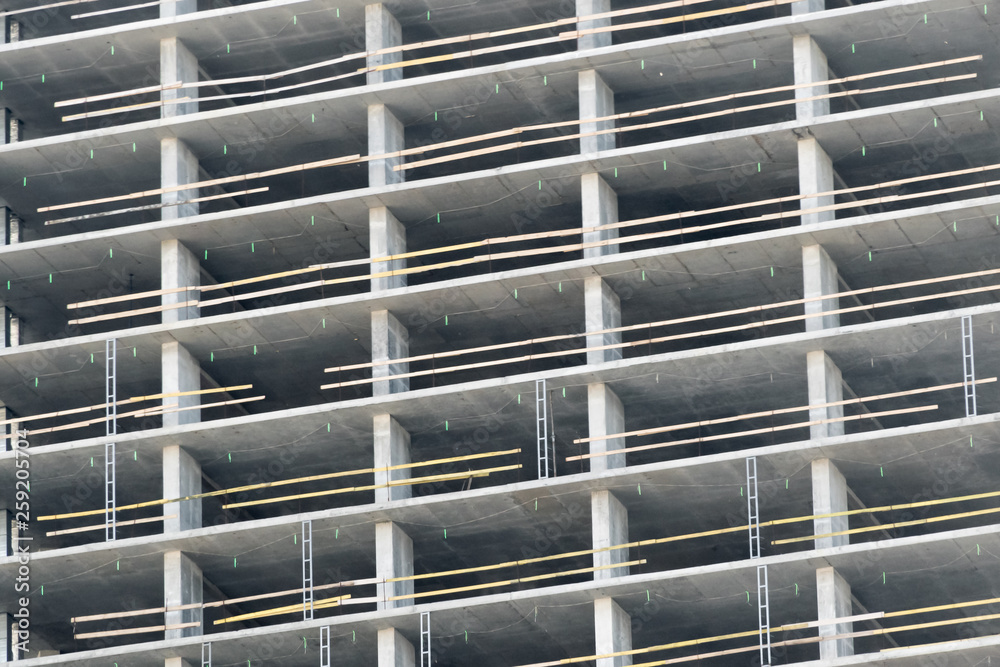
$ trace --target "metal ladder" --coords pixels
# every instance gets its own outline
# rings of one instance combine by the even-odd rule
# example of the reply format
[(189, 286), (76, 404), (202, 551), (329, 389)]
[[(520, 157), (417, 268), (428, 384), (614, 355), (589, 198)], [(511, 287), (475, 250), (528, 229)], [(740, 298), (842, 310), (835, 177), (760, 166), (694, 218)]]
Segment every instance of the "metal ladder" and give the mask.
[(747, 480), (748, 531), (750, 559), (760, 558), (760, 527), (759, 520), (758, 487), (756, 457), (750, 457), (746, 458)]
[(324, 626), (320, 628), (320, 667), (332, 667), (331, 652), (331, 647), (330, 626)]
[[(105, 377), (106, 399), (106, 436), (110, 437), (117, 434), (117, 391), (116, 387), (117, 343), (116, 339), (108, 339), (105, 345), (106, 371)], [(105, 535), (106, 541), (114, 541), (116, 537), (116, 467), (115, 445), (112, 441), (105, 444)]]
[(546, 380), (535, 380), (536, 424), (536, 431), (538, 458), (538, 478), (541, 479), (555, 476), (554, 443), (552, 445), (552, 451), (550, 455), (548, 420), (548, 406), (546, 386)]
[(212, 656), (211, 643), (207, 642), (202, 644), (202, 667), (211, 667), (212, 663)]
[(975, 370), (973, 342), (972, 316), (963, 316), (961, 320), (963, 367), (963, 385), (965, 401), (966, 417), (975, 416), (977, 412)]
[(431, 652), (430, 612), (421, 612), (420, 617), (420, 667), (431, 667), (431, 661), (432, 657)]
[(767, 565), (759, 565), (757, 569), (757, 582), (758, 610), (760, 641), (760, 662), (763, 667), (770, 665), (771, 659), (771, 651), (768, 582)]
[(312, 532), (312, 527), (311, 520), (306, 520), (302, 522), (302, 588), (303, 614), (304, 620), (313, 620), (314, 606), (313, 575)]

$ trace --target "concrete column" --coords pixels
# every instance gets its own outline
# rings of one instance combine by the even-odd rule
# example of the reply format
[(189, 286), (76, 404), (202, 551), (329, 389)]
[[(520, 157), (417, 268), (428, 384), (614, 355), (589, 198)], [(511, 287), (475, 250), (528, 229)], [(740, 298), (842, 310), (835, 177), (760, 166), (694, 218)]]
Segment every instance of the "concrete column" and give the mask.
[[(593, 383), (588, 385), (588, 415), (589, 437), (595, 437), (624, 432), (624, 408), (616, 394), (605, 383)], [(589, 459), (591, 472), (603, 472), (609, 469), (626, 467), (626, 453), (618, 453), (605, 456), (600, 456)], [(624, 439), (619, 437), (605, 440), (597, 440), (589, 443), (589, 452), (593, 453), (622, 450), (625, 446)]]
[(2, 128), (0, 128), (0, 137), (3, 145), (16, 143), (22, 139), (23, 133), (23, 123), (18, 119), (13, 116), (11, 111), (6, 108), (2, 108), (2, 113), (0, 113), (0, 117), (2, 117)]
[[(402, 45), (402, 37), (401, 26), (398, 21), (382, 3), (366, 5), (365, 10), (365, 31), (366, 51), (370, 53), (386, 48)], [(367, 82), (370, 85), (403, 79), (403, 71), (401, 67), (367, 72)], [(370, 70), (385, 65), (401, 62), (403, 53), (399, 50), (391, 53), (372, 55), (367, 56), (367, 65)]]
[[(817, 244), (803, 247), (802, 251), (803, 265), (803, 296), (808, 299), (839, 292), (838, 271), (836, 265), (822, 246)], [(806, 331), (816, 331), (840, 326), (840, 317), (839, 312), (815, 317), (807, 317), (805, 324)], [(839, 298), (808, 301), (803, 305), (806, 316), (817, 313), (829, 313), (839, 308)]]
[[(413, 541), (399, 526), (392, 522), (376, 523), (376, 577), (381, 580), (413, 575)], [(414, 590), (414, 581), (409, 580), (377, 584), (378, 609), (381, 610), (414, 605), (413, 599), (389, 600), (393, 597), (412, 594)]]
[(6, 305), (0, 305), (0, 349), (11, 347), (15, 347), (21, 344), (21, 321)]
[[(0, 420), (4, 421), (15, 418), (17, 415), (0, 400)], [(0, 426), (0, 435), (6, 436), (14, 434), (18, 430), (19, 426), (18, 422), (14, 422)], [(14, 450), (17, 441), (4, 439), (4, 446), (0, 446), (0, 452), (5, 451)]]
[[(812, 462), (811, 469), (813, 501), (813, 512), (817, 515), (844, 512), (848, 510), (848, 489), (845, 477), (829, 459), (820, 459)], [(849, 530), (848, 516), (817, 518), (813, 520), (814, 535), (822, 535)], [(819, 538), (815, 540), (815, 549), (849, 545), (849, 535), (838, 535), (831, 537)]]
[[(621, 327), (621, 309), (619, 297), (599, 275), (585, 279), (585, 324), (587, 333)], [(587, 363), (591, 364), (617, 360), (622, 358), (622, 348), (589, 350), (587, 354)], [(598, 347), (622, 343), (622, 333), (618, 331), (587, 336), (587, 348)]]
[[(794, 81), (796, 85), (829, 80), (829, 71), (826, 56), (809, 34), (793, 35), (793, 59)], [(800, 120), (807, 120), (830, 113), (829, 97), (824, 99), (796, 102), (796, 117)], [(797, 100), (828, 94), (829, 90), (828, 84), (795, 89), (795, 96)]]
[[(374, 416), (374, 465), (376, 469), (411, 463), (410, 444), (410, 435), (390, 414), (382, 414)], [(412, 494), (412, 487), (408, 485), (389, 487), (383, 486), (394, 480), (408, 479), (412, 476), (410, 469), (375, 472), (375, 484), (380, 486), (375, 491), (375, 502), (382, 502), (410, 498)]]
[(14, 649), (16, 641), (13, 625), (15, 621), (14, 617), (9, 613), (4, 612), (0, 614), (0, 663), (8, 663), (14, 661)]
[(10, 44), (21, 41), (23, 30), (23, 24), (14, 17), (12, 16), (5, 17), (4, 30), (4, 43)]
[[(368, 153), (373, 156), (401, 151), (404, 147), (404, 126), (384, 104), (373, 104), (368, 106)], [(403, 163), (400, 157), (369, 160), (369, 187), (375, 187), (400, 183), (405, 180), (405, 171), (394, 171), (394, 167)]]
[(194, 665), (188, 661), (183, 658), (176, 657), (172, 658), (166, 658), (164, 662), (164, 667), (194, 667)]
[(14, 515), (10, 510), (4, 509), (0, 509), (0, 557), (8, 557), (14, 555), (13, 524)]
[[(581, 174), (582, 227), (585, 229), (618, 223), (618, 200), (617, 195), (608, 183), (597, 173)], [(595, 229), (591, 231), (584, 231), (582, 241), (586, 244), (599, 242), (618, 238), (620, 231), (616, 228), (610, 229)], [(619, 244), (609, 244), (584, 248), (584, 258), (595, 258), (619, 252)]]
[[(611, 597), (595, 599), (594, 604), (595, 638), (596, 642), (595, 655), (604, 655), (632, 650), (631, 618)], [(596, 661), (596, 667), (625, 667), (633, 664), (632, 655), (601, 658)]]
[[(199, 604), (203, 602), (203, 581), (202, 570), (185, 554), (179, 550), (164, 552), (164, 606), (171, 607), (192, 604)], [(201, 626), (203, 616), (201, 607), (175, 611), (169, 611), (164, 614), (166, 626), (188, 623), (199, 623), (198, 626), (165, 631), (165, 641), (202, 635), (204, 630)]]
[[(628, 513), (624, 505), (609, 490), (598, 490), (591, 493), (592, 529), (593, 550), (600, 549), (628, 543)], [(608, 551), (600, 551), (593, 554), (594, 568), (628, 562), (629, 549), (624, 548)], [(594, 580), (610, 579), (630, 574), (628, 566), (594, 571)]]
[[(834, 182), (832, 161), (814, 137), (807, 137), (797, 141), (800, 195), (809, 195), (824, 192), (831, 192), (834, 188)], [(801, 200), (799, 209), (806, 210), (834, 205), (834, 195), (826, 195), (819, 197), (809, 197)], [(835, 220), (835, 212), (831, 211), (808, 213), (801, 215), (801, 224), (805, 225)]]
[[(163, 448), (163, 497), (167, 499), (183, 497), (202, 493), (202, 472), (200, 463), (177, 444)], [(165, 504), (163, 511), (165, 518), (176, 514), (175, 518), (164, 519), (164, 533), (178, 532), (202, 527), (202, 502), (200, 498)]]
[(791, 11), (792, 15), (804, 14), (824, 10), (825, 8), (825, 0), (801, 0), (798, 2), (794, 2), (791, 6)]
[[(198, 361), (182, 346), (178, 342), (162, 343), (161, 350), (162, 384), (162, 393), (186, 392), (200, 390), (201, 371)], [(179, 412), (167, 412), (163, 417), (163, 427), (171, 427), (201, 421), (200, 409), (190, 409)], [(172, 397), (161, 399), (164, 405), (176, 404), (167, 410), (200, 405), (200, 395), (189, 396)]]
[[(197, 258), (189, 249), (176, 239), (161, 240), (161, 290), (200, 286), (200, 266)], [(171, 323), (183, 320), (195, 319), (200, 316), (200, 309), (194, 305), (181, 308), (173, 308), (162, 311), (162, 323)], [(165, 306), (199, 300), (200, 292), (196, 290), (183, 291), (161, 295), (161, 304)]]
[(197, 11), (197, 0), (173, 0), (169, 2), (160, 3), (160, 18), (169, 18), (195, 12)]
[(378, 631), (377, 637), (378, 657), (377, 667), (415, 667), (415, 651), (413, 646), (396, 628), (385, 628)]
[[(847, 581), (832, 567), (824, 567), (816, 570), (818, 621), (852, 616), (851, 588)], [(854, 655), (853, 637), (847, 637), (834, 640), (820, 641), (820, 660), (829, 660), (835, 658)], [(823, 637), (847, 634), (853, 632), (853, 622), (847, 622), (826, 626), (820, 626), (818, 634)]]
[[(842, 375), (839, 369), (824, 351), (814, 351), (807, 354), (807, 374), (809, 405), (821, 405), (843, 401)], [(810, 425), (810, 438), (830, 437), (844, 434), (844, 421)], [(843, 417), (844, 413), (843, 405), (811, 408), (809, 412), (809, 422)]]
[[(386, 207), (369, 208), (370, 244), (370, 255), (372, 259), (398, 254), (406, 253), (406, 229)], [(407, 286), (407, 275), (400, 275), (371, 278), (371, 291), (375, 291)], [(372, 262), (371, 269), (372, 274), (384, 273), (406, 269), (406, 259), (400, 259), (387, 262)]]
[[(199, 77), (198, 61), (185, 44), (175, 37), (160, 39), (160, 84), (166, 86), (171, 84), (197, 82)], [(193, 88), (174, 88), (161, 91), (161, 99), (164, 103), (161, 109), (161, 117), (169, 118), (198, 112), (198, 88)], [(164, 3), (161, 7), (161, 13), (166, 5), (175, 4), (186, 5), (197, 0), (185, 0), (180, 3)], [(186, 98), (192, 101), (173, 103), (169, 101)]]
[[(611, 11), (611, 0), (576, 0), (576, 13), (577, 17), (590, 16)], [(612, 33), (608, 31), (583, 35), (578, 38), (577, 43), (578, 50), (610, 46), (612, 42)], [(612, 22), (610, 17), (587, 21), (581, 21), (577, 23), (577, 30), (583, 31), (610, 26)]]
[[(409, 356), (408, 331), (388, 310), (372, 311), (372, 357), (374, 362), (403, 358)], [(409, 391), (409, 378), (398, 378), (385, 381), (374, 381), (373, 386), (373, 394), (377, 396)], [(408, 361), (403, 363), (385, 364), (373, 366), (373, 377), (378, 378), (407, 373), (409, 369)]]
[[(161, 138), (161, 188), (169, 188), (199, 181), (199, 166), (197, 158), (187, 145), (175, 137)], [(198, 197), (198, 188), (193, 188), (188, 190), (161, 193), (161, 204), (175, 204), (166, 206), (161, 211), (161, 219), (166, 220), (194, 216), (199, 214), (199, 203), (176, 204), (182, 201), (190, 202), (190, 200)]]
[[(614, 93), (597, 72), (591, 69), (578, 72), (579, 119), (584, 120), (606, 117), (615, 114)], [(615, 136), (612, 132), (593, 136), (583, 136), (580, 140), (582, 154), (612, 149), (616, 146)], [(614, 128), (614, 120), (605, 120), (596, 122), (583, 122), (580, 127), (580, 135)]]
[(12, 209), (4, 205), (0, 205), (0, 246), (8, 245), (12, 245), (20, 242), (20, 221)]

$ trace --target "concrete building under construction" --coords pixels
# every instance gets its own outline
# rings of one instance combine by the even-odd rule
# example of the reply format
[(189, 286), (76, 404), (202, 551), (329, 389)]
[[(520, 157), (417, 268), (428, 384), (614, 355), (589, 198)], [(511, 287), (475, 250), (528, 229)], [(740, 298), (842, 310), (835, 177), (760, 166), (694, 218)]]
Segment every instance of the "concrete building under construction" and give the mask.
[(1000, 653), (1000, 102), (1000, 5), (964, 0), (397, 0), (378, 5), (345, 0), (11, 0), (5, 4), (0, 63), (0, 436), (0, 662), (88, 667), (213, 666), (542, 667), (552, 665), (989, 665)]

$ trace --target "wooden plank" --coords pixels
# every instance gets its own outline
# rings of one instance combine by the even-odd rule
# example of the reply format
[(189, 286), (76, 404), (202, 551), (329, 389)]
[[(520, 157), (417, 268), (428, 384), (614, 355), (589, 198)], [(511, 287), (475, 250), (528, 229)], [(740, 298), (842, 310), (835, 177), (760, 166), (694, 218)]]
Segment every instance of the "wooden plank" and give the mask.
[[(76, 528), (45, 532), (47, 537), (54, 536), (102, 530), (107, 526), (104, 523), (94, 525)], [(171, 518), (177, 518), (176, 514), (125, 521), (116, 521), (116, 526), (124, 526), (156, 522)]]
[(44, 222), (45, 226), (71, 222), (80, 221), (140, 211), (166, 208), (191, 203), (197, 203), (249, 195), (269, 191), (269, 187), (265, 186), (231, 193), (227, 192), (220, 194), (201, 197), (173, 202), (153, 204), (126, 208), (50, 220)]
[[(884, 400), (964, 387), (964, 382), (947, 384), (876, 395), (872, 395), (824, 403), (798, 406), (794, 407), (748, 413), (722, 418), (677, 424), (600, 436), (574, 439), (573, 444), (587, 443), (597, 441), (605, 441), (611, 439), (654, 434), (672, 431), (757, 418), (788, 414), (814, 409), (857, 404), (868, 401)], [(975, 381), (977, 385), (995, 382), (999, 379), (996, 376)]]
[(883, 411), (833, 418), (807, 421), (784, 425), (766, 427), (742, 431), (729, 434), (721, 434), (646, 445), (567, 457), (566, 462), (602, 457), (620, 453), (628, 453), (676, 446), (714, 441), (724, 439), (779, 432), (823, 424), (853, 421), (864, 419), (870, 419), (885, 416), (892, 416), (937, 410), (939, 406), (935, 404), (901, 409)]
[(31, 13), (43, 10), (53, 9), (60, 7), (98, 1), (96, 0), (63, 0), (59, 2), (37, 5), (19, 9), (4, 11), (0, 12), (0, 17), (12, 16), (27, 13)]
[(201, 625), (200, 621), (180, 624), (151, 626), (110, 631), (93, 632), (89, 633), (74, 634), (74, 639), (85, 639), (103, 637), (120, 636), (137, 634), (141, 634), (193, 627), (198, 627)]
[(590, 567), (505, 580), (422, 592), (388, 597), (386, 601), (413, 600), (428, 597), (471, 591), (529, 582), (600, 571), (646, 564), (646, 558), (608, 565)]
[[(520, 453), (520, 448), (422, 461), (376, 468), (366, 468), (307, 476), (228, 488), (176, 498), (147, 501), (118, 507), (117, 511), (121, 511), (156, 506), (202, 498), (214, 497), (299, 483), (322, 480), (340, 477), (383, 472), (474, 460)], [(92, 516), (105, 513), (105, 509), (99, 509), (35, 517), (39, 521)]]
[[(253, 388), (253, 384), (245, 384), (209, 389), (194, 390), (181, 392), (172, 392), (141, 396), (136, 396), (118, 401), (114, 404), (120, 406), (133, 403), (166, 398), (229, 392)], [(0, 420), (0, 426), (15, 423), (23, 423), (47, 418), (64, 416), (72, 414), (106, 408), (107, 403), (99, 403), (91, 406), (22, 417)]]
[[(533, 140), (509, 142), (493, 146), (400, 164), (393, 167), (394, 171), (401, 171), (519, 149), (595, 136), (622, 134), (635, 131), (652, 129), (771, 108), (786, 106), (804, 102), (893, 91), (927, 85), (933, 85), (976, 78), (976, 73), (889, 85), (863, 89), (859, 88), (833, 92), (802, 98), (795, 98), (756, 104), (693, 115), (640, 124), (609, 128), (592, 132), (569, 134)], [(594, 122), (591, 118), (577, 122)], [(812, 83), (808, 87), (817, 85)]]
[(128, 194), (37, 208), (36, 212), (42, 213), (52, 211), (128, 200), (218, 185), (316, 169), (356, 162), (360, 157), (359, 153), (354, 155), (344, 156), (257, 172), (212, 179), (168, 187), (130, 193)]
[(986, 515), (1000, 512), (1000, 507), (981, 510), (919, 519), (907, 521), (873, 525), (825, 534), (804, 536), (771, 541), (771, 545), (777, 545), (809, 541), (826, 537), (845, 535), (904, 527), (934, 523), (962, 518)]
[[(214, 621), (213, 625), (219, 625), (228, 623), (280, 615), (302, 611), (304, 606), (302, 602), (299, 603), (253, 612), (228, 617), (220, 619)], [(338, 606), (342, 601), (350, 598), (350, 595), (344, 595), (313, 602), (313, 610), (319, 610)]]
[(225, 509), (235, 508), (295, 500), (371, 490), (395, 486), (405, 486), (429, 482), (458, 480), (486, 476), (494, 472), (498, 472), (519, 469), (523, 466), (519, 464), (485, 469), (407, 479), (393, 480), (387, 484), (369, 485), (350, 487), (259, 500), (226, 504), (221, 507)]
[[(265, 395), (258, 396), (184, 407), (176, 407), (177, 403), (166, 406), (145, 408), (120, 414), (118, 418), (153, 416), (190, 410), (203, 409), (233, 405), (263, 400)], [(41, 434), (76, 429), (106, 421), (104, 416), (69, 424), (39, 429), (33, 429), (28, 432), (31, 434)], [(14, 439), (16, 435), (4, 436), (4, 439)]]

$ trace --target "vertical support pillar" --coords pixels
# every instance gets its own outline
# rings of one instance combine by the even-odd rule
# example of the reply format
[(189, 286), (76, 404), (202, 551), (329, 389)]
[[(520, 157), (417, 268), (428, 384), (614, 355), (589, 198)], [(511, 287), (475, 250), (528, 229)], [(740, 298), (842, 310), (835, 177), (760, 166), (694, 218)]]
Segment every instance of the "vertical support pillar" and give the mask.
[(0, 509), (0, 557), (8, 557), (14, 555), (14, 544), (15, 544), (12, 525), (14, 515), (9, 509)]
[[(809, 137), (798, 140), (797, 145), (800, 195), (809, 195), (832, 191), (834, 187), (832, 160), (814, 137)], [(825, 195), (818, 197), (806, 197), (800, 201), (800, 210), (809, 210), (834, 205), (834, 195)], [(835, 220), (835, 211), (826, 211), (801, 214), (801, 224), (806, 225)]]
[(0, 349), (15, 347), (21, 344), (21, 321), (6, 305), (0, 305)]
[[(825, 567), (816, 570), (818, 621), (852, 616), (851, 588), (848, 582), (832, 567)], [(820, 641), (820, 660), (825, 660), (854, 655), (853, 637), (845, 637), (834, 640)], [(847, 634), (853, 632), (853, 622), (846, 622), (825, 626), (820, 626), (818, 635), (824, 637)]]
[[(163, 448), (163, 495), (165, 499), (179, 498), (202, 493), (202, 472), (200, 463), (177, 444)], [(202, 527), (202, 500), (199, 498), (165, 504), (163, 511), (165, 518), (176, 514), (176, 518), (166, 518), (164, 522), (164, 533), (178, 532)]]
[[(167, 86), (172, 84), (197, 82), (199, 77), (197, 60), (185, 44), (175, 37), (160, 39), (160, 85)], [(172, 88), (161, 91), (161, 117), (167, 118), (196, 113), (198, 109), (198, 88)], [(196, 0), (185, 0), (179, 3), (161, 3), (161, 13), (166, 5), (185, 5)], [(171, 102), (180, 99), (191, 100), (182, 102)]]
[[(370, 255), (372, 259), (406, 253), (406, 228), (385, 206), (369, 209), (370, 245)], [(376, 277), (371, 279), (371, 291), (376, 291), (407, 286), (407, 276), (403, 274)], [(406, 259), (398, 259), (386, 262), (372, 262), (370, 271), (373, 275), (406, 269)]]
[[(171, 188), (199, 181), (199, 164), (196, 156), (185, 143), (174, 137), (161, 138), (161, 188)], [(165, 205), (161, 210), (161, 219), (166, 220), (194, 216), (199, 214), (199, 203), (189, 201), (198, 197), (198, 188), (186, 190), (161, 193), (161, 203)], [(190, 202), (181, 204), (176, 202)]]
[[(368, 106), (368, 152), (370, 156), (393, 153), (404, 149), (404, 126), (384, 104), (373, 104)], [(403, 163), (401, 156), (369, 160), (369, 187), (376, 187), (400, 183), (405, 180), (405, 171), (395, 171), (393, 168)]]
[(182, 658), (178, 657), (172, 658), (166, 658), (164, 662), (164, 667), (194, 667), (190, 662)]
[[(398, 46), (402, 44), (402, 35), (401, 26), (398, 21), (382, 3), (366, 5), (365, 10), (365, 33), (366, 51), (370, 54), (382, 49)], [(372, 85), (403, 79), (403, 69), (399, 67), (384, 69), (377, 68), (401, 62), (403, 51), (395, 51), (391, 53), (368, 55), (367, 60), (367, 84)]]
[[(390, 414), (382, 414), (374, 416), (374, 468), (379, 469), (411, 463), (410, 444), (410, 435)], [(386, 486), (391, 481), (411, 478), (411, 469), (404, 469), (379, 471), (375, 473), (375, 503), (411, 498), (412, 494), (412, 487), (408, 485)]]
[(0, 664), (5, 663), (13, 662), (15, 657), (14, 653), (17, 642), (14, 629), (13, 627), (15, 620), (12, 614), (4, 612), (0, 614)]
[[(587, 333), (621, 327), (621, 311), (620, 298), (599, 275), (585, 279), (584, 289), (585, 305), (585, 325)], [(587, 348), (599, 348), (603, 346), (619, 344), (622, 340), (622, 333), (619, 331), (587, 335)], [(587, 363), (592, 364), (617, 360), (622, 358), (622, 348), (587, 350)]]
[[(597, 173), (581, 174), (581, 194), (582, 210), (583, 244), (589, 244), (618, 238), (619, 232), (618, 228), (606, 229), (593, 229), (618, 222), (618, 196), (608, 183)], [(608, 244), (584, 247), (584, 258), (595, 258), (619, 252), (619, 244)]]
[[(609, 490), (598, 490), (591, 493), (592, 533), (593, 549), (597, 550), (628, 543), (628, 512), (624, 505)], [(628, 562), (629, 548), (599, 551), (593, 554), (594, 568)], [(594, 580), (602, 580), (629, 575), (629, 569), (626, 565), (620, 568), (611, 568), (594, 571)]]
[(825, 0), (801, 0), (798, 2), (794, 2), (791, 6), (791, 11), (792, 15), (799, 15), (819, 11), (823, 11), (825, 8)]
[[(413, 575), (413, 541), (399, 526), (392, 522), (376, 523), (376, 578), (382, 580)], [(389, 598), (413, 594), (414, 584), (412, 578), (408, 580), (377, 584), (378, 610), (409, 606), (414, 604), (413, 598), (393, 600)]]
[[(595, 638), (596, 640), (595, 655), (605, 655), (632, 650), (631, 618), (611, 597), (595, 599), (594, 604)], [(632, 655), (622, 655), (613, 657), (599, 658), (596, 662), (596, 667), (625, 667), (633, 664)]]
[[(827, 58), (811, 36), (807, 34), (793, 35), (793, 59), (794, 81), (797, 86), (830, 79)], [(830, 98), (796, 102), (796, 117), (800, 120), (807, 120), (830, 113)], [(829, 90), (829, 84), (795, 88), (795, 98), (799, 100), (827, 94)]]
[(11, 111), (6, 108), (2, 108), (2, 112), (0, 112), (0, 118), (2, 118), (2, 128), (0, 128), (0, 137), (3, 145), (16, 143), (22, 139), (23, 131), (23, 125), (22, 121), (14, 117)]
[[(845, 477), (829, 459), (819, 459), (812, 462), (811, 468), (813, 503), (813, 513), (819, 515), (843, 512), (848, 511), (848, 489)], [(848, 530), (849, 524), (847, 516), (817, 518), (813, 520), (814, 535), (825, 535)], [(815, 539), (815, 549), (849, 545), (849, 535), (838, 535)]]
[(0, 246), (11, 245), (20, 242), (20, 220), (10, 207), (0, 203)]
[[(578, 94), (579, 118), (583, 121), (610, 116), (615, 113), (614, 93), (597, 72), (592, 69), (578, 72)], [(586, 135), (580, 138), (581, 153), (586, 154), (615, 148), (616, 142), (614, 133), (610, 133), (587, 136), (591, 133), (614, 128), (614, 120), (605, 120), (594, 122), (583, 122), (580, 126), (580, 135)]]
[[(164, 552), (164, 606), (169, 608), (185, 605), (199, 604), (203, 603), (203, 578), (201, 568), (185, 554), (179, 550)], [(170, 626), (197, 622), (198, 626), (183, 628), (165, 630), (165, 640), (170, 640), (203, 635), (203, 629), (200, 624), (204, 621), (201, 607), (164, 612), (165, 626)]]
[(160, 18), (169, 18), (179, 16), (197, 11), (197, 0), (173, 0), (170, 2), (164, 2), (160, 4)]
[[(169, 394), (180, 392), (196, 391), (201, 389), (201, 372), (199, 363), (185, 348), (175, 341), (161, 345), (162, 393)], [(200, 409), (188, 409), (180, 412), (167, 412), (163, 417), (163, 427), (171, 427), (201, 421)], [(167, 397), (161, 400), (164, 405), (177, 404), (167, 410), (200, 405), (200, 395)]]
[(830, 312), (839, 309), (839, 297), (827, 299), (816, 299), (818, 297), (839, 292), (838, 271), (836, 265), (822, 246), (817, 244), (803, 247), (802, 251), (803, 271), (803, 296), (807, 299), (815, 299), (804, 304), (804, 311), (807, 316), (819, 313), (831, 313), (822, 316), (806, 317), (805, 328), (807, 332), (833, 328), (840, 326), (840, 314)]
[(14, 17), (12, 16), (6, 16), (4, 26), (4, 43), (9, 44), (16, 43), (21, 41), (23, 32), (23, 24)]
[[(842, 373), (839, 369), (824, 351), (814, 351), (807, 354), (807, 376), (809, 405), (821, 405), (843, 401)], [(810, 438), (818, 438), (844, 435), (844, 421), (810, 425)], [(841, 418), (844, 414), (843, 404), (831, 406), (811, 408), (809, 412), (809, 421), (815, 421)]]
[[(589, 437), (597, 437), (624, 432), (624, 409), (619, 397), (604, 383), (593, 383), (588, 385), (588, 415)], [(626, 453), (617, 453), (589, 458), (591, 472), (603, 472), (609, 469), (626, 467)], [(590, 454), (620, 450), (625, 447), (624, 438), (617, 437), (604, 440), (596, 440), (589, 443)]]
[[(611, 12), (611, 0), (576, 0), (576, 16), (583, 17), (602, 13)], [(612, 45), (612, 35), (610, 31), (580, 35), (577, 41), (577, 49), (581, 50), (608, 46)], [(586, 21), (577, 22), (577, 28), (580, 32), (611, 26), (611, 17)]]
[[(200, 287), (200, 265), (194, 254), (177, 239), (169, 239), (161, 242), (161, 289), (167, 290), (185, 287)], [(201, 310), (196, 306), (186, 306), (179, 308), (170, 308), (162, 311), (162, 323), (169, 323), (198, 318)], [(161, 296), (161, 304), (165, 306), (200, 300), (200, 292), (196, 290), (168, 293)]]
[(376, 667), (415, 667), (415, 651), (413, 646), (396, 628), (385, 628), (378, 631), (377, 639), (378, 662)]
[[(372, 311), (372, 353), (373, 363), (408, 357), (409, 353), (408, 331), (388, 310)], [(373, 382), (373, 394), (377, 396), (409, 391), (409, 378), (396, 378), (396, 379)], [(380, 364), (373, 367), (373, 378), (386, 377), (407, 373), (409, 369), (409, 362), (388, 364)]]

